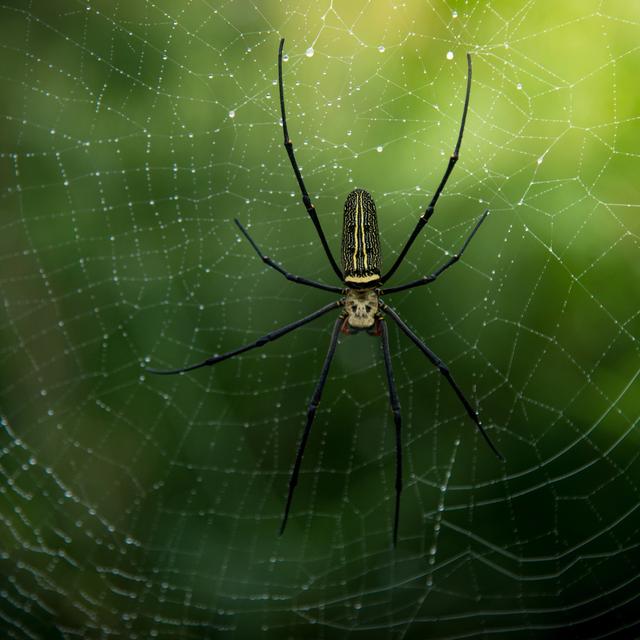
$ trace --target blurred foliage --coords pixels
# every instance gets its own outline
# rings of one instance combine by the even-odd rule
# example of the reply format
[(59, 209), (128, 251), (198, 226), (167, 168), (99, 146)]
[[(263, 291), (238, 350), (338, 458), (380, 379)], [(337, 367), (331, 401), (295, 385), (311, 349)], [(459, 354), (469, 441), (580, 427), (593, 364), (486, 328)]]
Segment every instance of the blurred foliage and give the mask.
[[(638, 242), (638, 8), (635, 3), (586, 1), (350, 2), (75, 2), (4, 2), (0, 8), (3, 62), (0, 120), (2, 308), (0, 612), (5, 637), (327, 637), (561, 637), (632, 637), (637, 614), (638, 390), (639, 279)], [(394, 280), (399, 283), (433, 271), (458, 248), (486, 206), (492, 212), (460, 263), (432, 286), (393, 296), (393, 306), (449, 365), (508, 461), (496, 462), (450, 389), (415, 348), (392, 328), (392, 348), (404, 419), (405, 482), (398, 549), (390, 549), (393, 498), (394, 440), (379, 342), (366, 336), (341, 339), (304, 463), (286, 536), (276, 536), (304, 413), (327, 347), (330, 320), (318, 321), (277, 342), (212, 369), (172, 378), (149, 377), (144, 366), (175, 367), (233, 348), (326, 304), (327, 293), (295, 286), (261, 265), (232, 222), (241, 218), (265, 252), (296, 274), (333, 283), (331, 271), (303, 207), (282, 143), (276, 92), (278, 38), (286, 36), (285, 79), (289, 125), (298, 158), (334, 253), (338, 254), (343, 198), (356, 186), (369, 189), (377, 202), (385, 263), (390, 265), (442, 175), (457, 134), (465, 86), (465, 52), (473, 53), (473, 87), (461, 158), (432, 219)]]

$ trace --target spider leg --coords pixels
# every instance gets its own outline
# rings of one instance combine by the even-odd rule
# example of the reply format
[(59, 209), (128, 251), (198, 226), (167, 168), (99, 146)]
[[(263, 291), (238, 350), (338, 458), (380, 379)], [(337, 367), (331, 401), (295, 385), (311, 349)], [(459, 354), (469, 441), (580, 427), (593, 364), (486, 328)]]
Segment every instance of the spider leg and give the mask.
[(466, 92), (461, 123), (457, 140), (453, 153), (450, 157), (446, 170), (430, 202), (425, 211), (419, 219), (414, 230), (393, 265), (381, 279), (382, 283), (386, 281), (392, 276), (403, 261), (410, 248), (424, 226), (426, 225), (433, 213), (438, 200), (457, 162), (466, 121), (470, 95), (472, 74), (471, 57), (467, 52), (467, 64), (468, 68)]
[(489, 213), (489, 209), (485, 211), (465, 241), (458, 253), (451, 256), (447, 262), (446, 262), (432, 274), (423, 277), (417, 280), (395, 287), (384, 289), (381, 293), (381, 295), (393, 293), (428, 284), (434, 281), (445, 271), (459, 260), (481, 225)]
[(310, 280), (306, 278), (289, 273), (280, 265), (267, 256), (263, 254), (255, 242), (238, 219), (234, 219), (235, 223), (254, 249), (257, 254), (263, 262), (274, 269), (293, 282), (328, 291), (338, 293), (342, 293), (342, 288), (329, 285)]
[(181, 368), (168, 370), (146, 369), (149, 373), (161, 375), (172, 375), (190, 371), (203, 367), (213, 365), (217, 363), (266, 344), (279, 338), (290, 332), (343, 305), (343, 300), (338, 300), (327, 305), (307, 316), (269, 333), (259, 338), (253, 342), (223, 354), (212, 356), (201, 362)]
[(438, 356), (426, 346), (424, 342), (419, 339), (392, 308), (381, 302), (380, 308), (387, 313), (407, 336), (423, 353), (439, 371), (445, 378), (456, 394), (463, 405), (467, 413), (472, 420), (487, 443), (494, 453), (501, 460), (505, 459), (492, 442), (481, 423), (478, 414), (472, 407), (460, 388), (454, 380), (448, 368)]
[(333, 256), (323, 231), (314, 206), (311, 201), (294, 154), (292, 141), (289, 137), (285, 111), (282, 65), (282, 58), (284, 42), (284, 38), (280, 40), (278, 55), (278, 72), (279, 86), (280, 106), (284, 138), (284, 145), (297, 180), (301, 193), (303, 203), (315, 227), (325, 252), (333, 270), (341, 282), (343, 279), (343, 275), (336, 262)]
[(324, 386), (327, 379), (331, 362), (334, 356), (340, 331), (343, 321), (343, 317), (339, 317), (335, 322), (329, 345), (320, 376), (307, 409), (307, 415), (305, 427), (299, 444), (294, 465), (290, 479), (287, 499), (279, 534), (282, 535), (286, 527), (294, 491), (297, 484), (302, 459), (310, 432), (321, 397)]
[(402, 455), (401, 432), (402, 427), (401, 422), (401, 410), (393, 373), (389, 345), (388, 330), (384, 319), (379, 319), (379, 325), (381, 329), (382, 343), (385, 367), (389, 391), (389, 399), (394, 418), (395, 425), (396, 445), (396, 468), (395, 489), (396, 493), (394, 523), (393, 532), (393, 545), (396, 546), (397, 542), (400, 502), (400, 498), (402, 490)]

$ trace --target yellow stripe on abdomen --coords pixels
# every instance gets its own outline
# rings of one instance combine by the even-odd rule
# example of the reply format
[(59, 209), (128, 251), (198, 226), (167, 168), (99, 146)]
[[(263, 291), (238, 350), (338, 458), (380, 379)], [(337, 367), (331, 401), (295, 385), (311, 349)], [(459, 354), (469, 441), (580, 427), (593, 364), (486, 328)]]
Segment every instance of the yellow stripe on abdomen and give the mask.
[(362, 212), (362, 207), (361, 194), (357, 194), (356, 201), (356, 207), (354, 219), (355, 226), (354, 229), (354, 250), (352, 260), (353, 268), (354, 272), (358, 270), (357, 265), (357, 256), (359, 245), (359, 232), (360, 218), (359, 216)]
[(363, 195), (361, 192), (359, 195), (359, 205), (361, 216), (361, 228), (362, 240), (363, 262), (365, 272), (368, 268), (368, 258), (365, 238), (364, 215), (364, 206), (362, 201)]
[(360, 284), (364, 284), (377, 281), (381, 278), (378, 274), (371, 274), (373, 275), (362, 276), (358, 276), (350, 275), (345, 277), (344, 281), (348, 283)]

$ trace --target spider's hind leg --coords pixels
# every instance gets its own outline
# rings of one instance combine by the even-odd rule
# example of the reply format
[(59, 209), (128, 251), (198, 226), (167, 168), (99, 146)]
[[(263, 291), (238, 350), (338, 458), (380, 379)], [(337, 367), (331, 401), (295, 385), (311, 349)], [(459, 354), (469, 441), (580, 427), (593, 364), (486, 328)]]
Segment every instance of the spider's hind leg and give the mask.
[(402, 477), (402, 448), (401, 435), (402, 425), (400, 405), (392, 367), (387, 327), (383, 318), (378, 318), (375, 326), (379, 331), (382, 338), (382, 346), (389, 393), (389, 399), (394, 418), (395, 428), (396, 452), (395, 503), (393, 533), (393, 545), (396, 546), (397, 542), (400, 502), (400, 498), (403, 486)]
[(420, 350), (438, 370), (440, 374), (444, 377), (459, 399), (468, 415), (475, 424), (479, 432), (493, 452), (499, 459), (504, 461), (504, 457), (493, 443), (484, 428), (477, 413), (470, 403), (461, 389), (455, 381), (447, 366), (407, 325), (399, 316), (396, 311), (382, 302), (381, 308), (391, 317), (401, 330)]
[(284, 532), (288, 519), (294, 491), (297, 485), (301, 463), (314, 419), (328, 375), (330, 365), (336, 350), (338, 339), (343, 322), (343, 317), (339, 316), (335, 322), (331, 337), (329, 346), (322, 369), (321, 373), (310, 402), (307, 409), (307, 419), (299, 445), (293, 469), (290, 477), (288, 494), (280, 530), (280, 536)]

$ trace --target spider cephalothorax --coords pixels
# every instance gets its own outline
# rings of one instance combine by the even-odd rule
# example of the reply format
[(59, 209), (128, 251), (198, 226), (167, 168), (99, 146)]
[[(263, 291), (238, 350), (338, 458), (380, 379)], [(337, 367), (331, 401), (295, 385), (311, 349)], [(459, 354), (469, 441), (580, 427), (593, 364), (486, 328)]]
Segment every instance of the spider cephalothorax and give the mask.
[(380, 335), (375, 324), (379, 316), (379, 299), (377, 291), (373, 289), (347, 289), (344, 301), (345, 313), (346, 317), (342, 329), (343, 333), (349, 334), (364, 330), (374, 335)]
[(367, 191), (356, 189), (349, 194), (345, 202), (342, 244), (342, 270), (338, 267), (327, 241), (298, 166), (288, 131), (285, 111), (282, 67), (284, 39), (281, 39), (278, 55), (278, 74), (280, 106), (285, 147), (302, 196), (302, 201), (317, 231), (320, 241), (331, 266), (344, 287), (329, 285), (289, 273), (280, 265), (262, 253), (245, 228), (236, 220), (236, 224), (263, 262), (293, 282), (342, 295), (343, 297), (300, 319), (269, 333), (246, 345), (195, 364), (177, 369), (148, 371), (159, 374), (176, 374), (212, 365), (273, 341), (331, 311), (341, 309), (341, 314), (336, 318), (321, 373), (308, 407), (306, 421), (290, 477), (288, 493), (280, 529), (281, 534), (285, 529), (303, 456), (315, 415), (337, 345), (340, 332), (350, 334), (365, 331), (371, 335), (380, 337), (395, 428), (396, 457), (395, 502), (393, 533), (393, 544), (397, 541), (402, 475), (401, 419), (400, 406), (393, 375), (387, 327), (383, 313), (389, 317), (439, 371), (453, 390), (483, 437), (497, 456), (502, 458), (484, 430), (477, 414), (443, 362), (404, 322), (395, 311), (382, 300), (382, 296), (428, 284), (434, 281), (447, 269), (458, 261), (487, 215), (485, 211), (457, 253), (431, 274), (405, 284), (389, 288), (383, 287), (401, 264), (413, 243), (434, 212), (436, 204), (457, 161), (467, 114), (471, 84), (471, 57), (467, 55), (468, 74), (464, 106), (457, 142), (444, 174), (427, 207), (389, 270), (382, 275), (380, 248), (376, 209), (373, 199)]

